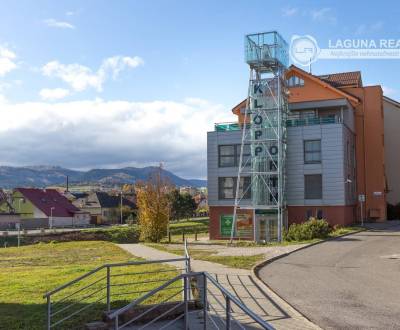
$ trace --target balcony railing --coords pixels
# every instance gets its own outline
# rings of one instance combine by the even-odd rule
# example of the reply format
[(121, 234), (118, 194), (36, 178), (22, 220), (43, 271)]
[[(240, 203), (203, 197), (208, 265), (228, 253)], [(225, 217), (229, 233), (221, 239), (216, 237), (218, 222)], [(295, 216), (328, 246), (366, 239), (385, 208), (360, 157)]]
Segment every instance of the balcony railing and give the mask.
[(333, 115), (328, 115), (330, 116), (325, 116), (321, 117), (317, 116), (297, 117), (298, 116), (294, 117), (290, 116), (286, 122), (286, 126), (289, 127), (307, 126), (316, 125), (332, 124), (339, 123), (341, 122), (340, 117)]
[[(321, 117), (317, 116), (299, 117), (296, 116), (294, 117), (291, 116), (287, 119), (286, 124), (287, 127), (293, 127), (306, 126), (317, 125), (334, 124), (342, 122), (339, 116), (331, 115), (329, 116), (325, 116)], [(225, 123), (218, 123), (214, 124), (215, 130), (217, 132), (237, 131), (242, 129), (243, 125), (236, 122), (227, 122)]]

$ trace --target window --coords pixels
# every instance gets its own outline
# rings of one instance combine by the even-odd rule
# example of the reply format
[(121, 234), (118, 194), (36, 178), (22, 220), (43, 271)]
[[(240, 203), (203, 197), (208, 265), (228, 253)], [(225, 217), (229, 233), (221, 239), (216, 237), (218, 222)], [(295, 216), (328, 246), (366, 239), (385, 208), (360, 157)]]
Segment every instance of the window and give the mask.
[(235, 145), (223, 145), (219, 146), (219, 167), (234, 167), (235, 165)]
[(287, 82), (287, 86), (290, 87), (300, 87), (304, 86), (304, 80), (300, 78), (297, 76), (294, 75), (288, 79)]
[(305, 140), (304, 143), (304, 161), (306, 164), (315, 163), (321, 163), (321, 140)]
[[(219, 145), (219, 151), (218, 156), (219, 158), (218, 163), (219, 167), (239, 167), (241, 144), (236, 144), (234, 145)], [(250, 150), (250, 145), (244, 145), (243, 155), (243, 159), (242, 164), (250, 167), (250, 161), (251, 157)]]
[(321, 174), (318, 174), (314, 175), (304, 175), (305, 195), (305, 199), (322, 199), (322, 176)]
[[(236, 187), (237, 177), (219, 177), (219, 199), (235, 199)], [(249, 177), (241, 177), (239, 188), (239, 197), (246, 199), (250, 199), (251, 197), (250, 180), (252, 179)]]

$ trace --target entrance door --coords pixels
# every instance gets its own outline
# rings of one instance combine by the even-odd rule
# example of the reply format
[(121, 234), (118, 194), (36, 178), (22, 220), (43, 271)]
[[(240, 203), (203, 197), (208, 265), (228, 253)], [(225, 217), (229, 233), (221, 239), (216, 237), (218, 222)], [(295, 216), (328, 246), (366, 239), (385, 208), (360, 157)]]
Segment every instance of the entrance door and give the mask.
[(277, 220), (276, 215), (260, 214), (256, 214), (256, 219), (258, 226), (258, 240), (268, 242), (275, 241), (278, 239)]

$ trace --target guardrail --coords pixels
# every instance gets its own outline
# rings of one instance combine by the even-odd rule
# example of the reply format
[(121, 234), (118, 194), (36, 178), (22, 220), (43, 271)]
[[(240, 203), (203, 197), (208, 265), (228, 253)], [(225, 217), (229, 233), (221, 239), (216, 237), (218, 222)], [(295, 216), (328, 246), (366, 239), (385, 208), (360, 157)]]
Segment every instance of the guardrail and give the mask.
[[(247, 329), (237, 318), (240, 317), (241, 321), (245, 317), (255, 323), (263, 329), (273, 330), (274, 328), (246, 306), (236, 297), (227, 290), (210, 275), (206, 272), (192, 272), (179, 275), (170, 280), (136, 300), (108, 315), (109, 320), (113, 321), (115, 330), (123, 329), (131, 325), (135, 322), (140, 323), (140, 329), (144, 329), (149, 326), (175, 312), (176, 317), (160, 326), (159, 329), (164, 329), (170, 327), (183, 318), (183, 326), (185, 330), (189, 329), (189, 321), (190, 313), (189, 308), (190, 296), (190, 292), (193, 288), (190, 284), (194, 278), (197, 284), (195, 288), (198, 293), (194, 301), (201, 307), (202, 321), (204, 330), (212, 327), (218, 329), (231, 329), (234, 323), (241, 329)], [(121, 322), (124, 314), (143, 303), (148, 299), (171, 287), (174, 283), (183, 280), (185, 284), (182, 290), (184, 294), (182, 300), (146, 323), (140, 320), (161, 305), (167, 303), (169, 298), (174, 298), (179, 292), (174, 294), (156, 305), (151, 306), (150, 308), (137, 315)], [(196, 309), (194, 313), (199, 314), (199, 309)]]
[[(83, 312), (87, 315), (96, 311), (100, 313), (105, 310), (109, 312), (113, 304), (117, 307), (152, 290), (157, 285), (165, 282), (180, 271), (189, 272), (190, 266), (189, 254), (186, 252), (184, 257), (150, 261), (134, 261), (130, 262), (106, 264), (96, 268), (57, 288), (44, 294), (43, 298), (47, 299), (47, 323), (46, 328), (49, 330), (66, 323), (74, 317), (84, 318)], [(185, 265), (181, 268), (164, 266), (160, 269), (144, 270), (142, 266), (176, 263), (181, 262)], [(137, 271), (131, 272), (128, 270), (131, 267), (135, 267)], [(187, 250), (187, 243), (185, 243), (185, 251)]]

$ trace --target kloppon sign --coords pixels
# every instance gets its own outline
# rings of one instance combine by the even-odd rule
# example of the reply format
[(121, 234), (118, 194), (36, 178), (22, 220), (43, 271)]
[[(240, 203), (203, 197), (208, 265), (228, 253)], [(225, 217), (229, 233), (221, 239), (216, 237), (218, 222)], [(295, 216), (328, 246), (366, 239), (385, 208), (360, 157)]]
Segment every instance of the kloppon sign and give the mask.
[(278, 127), (277, 119), (278, 121), (277, 101), (273, 95), (274, 85), (274, 79), (265, 79), (257, 81), (253, 81), (251, 87), (251, 101), (252, 99), (251, 109), (252, 113), (251, 120), (252, 131), (253, 157), (268, 156), (272, 158), (278, 154), (278, 149), (277, 145), (278, 133), (277, 131)]

